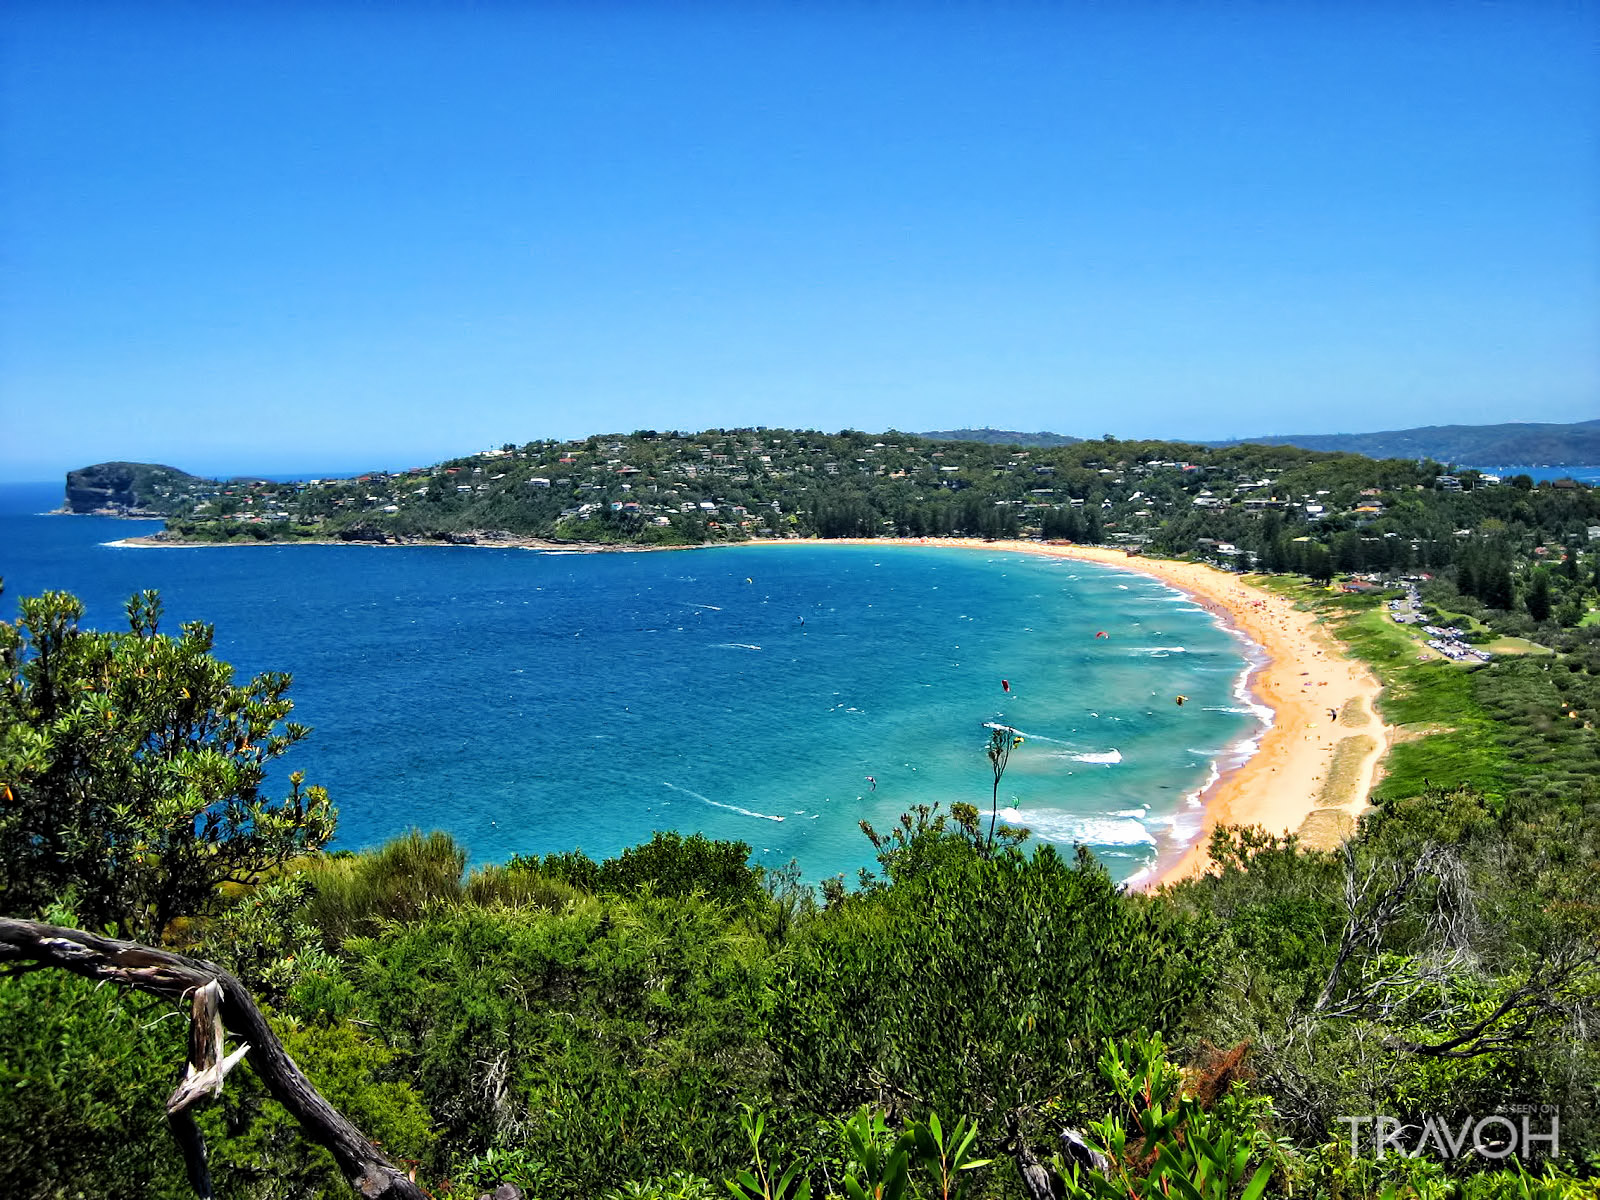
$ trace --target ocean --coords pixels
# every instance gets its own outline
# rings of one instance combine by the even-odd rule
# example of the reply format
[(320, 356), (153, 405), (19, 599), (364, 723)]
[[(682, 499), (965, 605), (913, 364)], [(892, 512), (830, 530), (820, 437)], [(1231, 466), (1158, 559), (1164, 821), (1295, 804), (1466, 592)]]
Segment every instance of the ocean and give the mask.
[(586, 554), (458, 547), (251, 547), (140, 549), (107, 545), (160, 523), (40, 515), (59, 501), (59, 485), (0, 485), (0, 610), (14, 620), (17, 597), (54, 587), (80, 595), (92, 627), (120, 627), (123, 601), (136, 589), (160, 589), (168, 628), (199, 619), (216, 626), (217, 652), (241, 673), (291, 671), (296, 717), (315, 732), (277, 762), (277, 780), (296, 768), (329, 789), (339, 810), (338, 846), (364, 849), (411, 827), (448, 829), (478, 862), (574, 848), (607, 857), (663, 828), (746, 841), (760, 863), (797, 862), (808, 880), (876, 865), (859, 821), (885, 828), (914, 804), (963, 800), (989, 810), (988, 723), (1011, 725), (1024, 735), (1000, 787), (1001, 819), (1027, 825), (1041, 841), (1087, 844), (1121, 880), (1149, 868), (1159, 847), (1194, 836), (1201, 815), (1197, 795), (1219, 770), (1247, 756), (1265, 725), (1243, 684), (1251, 647), (1180, 593), (1131, 571), (1019, 554), (949, 547), (739, 546), (657, 553)]
[(1600, 465), (1557, 467), (1529, 465), (1501, 465), (1470, 468), (1501, 476), (1504, 480), (1519, 474), (1527, 474), (1536, 482), (1567, 478), (1590, 485), (1600, 485)]

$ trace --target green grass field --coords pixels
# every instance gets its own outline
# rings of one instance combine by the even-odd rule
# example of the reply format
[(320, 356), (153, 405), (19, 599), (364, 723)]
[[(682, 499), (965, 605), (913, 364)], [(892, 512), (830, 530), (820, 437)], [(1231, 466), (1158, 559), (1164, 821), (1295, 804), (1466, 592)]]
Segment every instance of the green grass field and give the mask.
[(1252, 581), (1294, 601), (1298, 607), (1314, 612), (1357, 658), (1371, 666), (1384, 686), (1377, 707), (1385, 723), (1395, 727), (1397, 737), (1383, 763), (1382, 777), (1372, 796), (1375, 802), (1418, 794), (1428, 786), (1449, 787), (1469, 785), (1488, 795), (1499, 795), (1507, 759), (1497, 722), (1474, 698), (1473, 669), (1430, 653), (1427, 662), (1418, 659), (1427, 650), (1414, 627), (1397, 625), (1384, 612), (1381, 596), (1339, 593), (1290, 578), (1256, 576)]

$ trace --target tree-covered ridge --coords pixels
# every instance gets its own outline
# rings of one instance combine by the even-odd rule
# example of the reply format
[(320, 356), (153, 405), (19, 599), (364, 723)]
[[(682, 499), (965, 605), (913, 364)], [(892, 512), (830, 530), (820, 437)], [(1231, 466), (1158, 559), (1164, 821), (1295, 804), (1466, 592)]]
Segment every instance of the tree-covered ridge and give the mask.
[(1567, 424), (1514, 422), (1490, 425), (1442, 425), (1359, 434), (1275, 435), (1242, 439), (1256, 444), (1290, 444), (1308, 449), (1357, 453), (1376, 458), (1428, 458), (1447, 463), (1497, 465), (1591, 466), (1600, 462), (1600, 419)]
[(1206, 537), (1259, 553), (1285, 532), (1328, 549), (1338, 533), (1405, 541), (1402, 554), (1383, 553), (1424, 567), (1452, 560), (1455, 532), (1494, 517), (1512, 537), (1582, 541), (1600, 510), (1584, 487), (1506, 488), (1473, 471), (1449, 476), (1439, 464), (1251, 445), (1209, 448), (1192, 444), (1108, 439), (1033, 450), (974, 442), (933, 442), (910, 435), (745, 429), (684, 434), (647, 431), (567, 442), (531, 442), (402, 472), (308, 481), (207, 483), (168, 505), (173, 532), (189, 537), (283, 539), (317, 536), (369, 541), (407, 537), (482, 538), (499, 534), (595, 541), (685, 544), (763, 536), (1045, 536), (1195, 551)]

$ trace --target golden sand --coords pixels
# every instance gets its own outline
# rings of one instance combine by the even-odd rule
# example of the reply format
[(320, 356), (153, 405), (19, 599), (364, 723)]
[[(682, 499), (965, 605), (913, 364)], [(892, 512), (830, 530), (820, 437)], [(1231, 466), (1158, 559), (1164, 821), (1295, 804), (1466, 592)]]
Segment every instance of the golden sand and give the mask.
[[(1290, 601), (1234, 575), (1203, 564), (1129, 555), (1098, 547), (944, 537), (923, 542), (906, 539), (842, 539), (829, 544), (962, 546), (1090, 561), (1151, 576), (1181, 590), (1260, 646), (1268, 660), (1249, 679), (1254, 697), (1273, 712), (1273, 721), (1250, 760), (1221, 776), (1203, 795), (1204, 817), (1200, 837), (1170, 861), (1160, 862), (1148, 881), (1154, 886), (1203, 872), (1209, 863), (1206, 847), (1212, 829), (1219, 825), (1259, 826), (1276, 835), (1303, 831), (1308, 841), (1325, 847), (1348, 835), (1367, 803), (1392, 732), (1381, 720), (1374, 705), (1381, 688), (1376, 678), (1308, 613), (1297, 609)], [(1345, 730), (1360, 727), (1364, 736), (1352, 738)]]

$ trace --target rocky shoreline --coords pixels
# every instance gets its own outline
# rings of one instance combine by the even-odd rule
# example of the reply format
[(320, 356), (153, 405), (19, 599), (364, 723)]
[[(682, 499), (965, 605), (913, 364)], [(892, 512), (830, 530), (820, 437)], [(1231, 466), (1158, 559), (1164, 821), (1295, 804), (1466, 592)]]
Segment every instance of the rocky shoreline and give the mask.
[(187, 538), (164, 531), (116, 540), (112, 545), (136, 548), (200, 548), (316, 546), (462, 547), (496, 549), (523, 549), (573, 553), (618, 553), (681, 550), (696, 548), (688, 545), (654, 545), (568, 541), (513, 534), (501, 531), (476, 531), (422, 535), (402, 535), (367, 527), (357, 527), (343, 531), (339, 537), (220, 540)]

